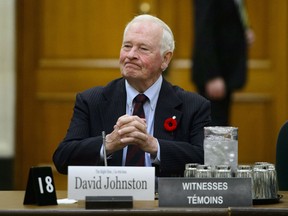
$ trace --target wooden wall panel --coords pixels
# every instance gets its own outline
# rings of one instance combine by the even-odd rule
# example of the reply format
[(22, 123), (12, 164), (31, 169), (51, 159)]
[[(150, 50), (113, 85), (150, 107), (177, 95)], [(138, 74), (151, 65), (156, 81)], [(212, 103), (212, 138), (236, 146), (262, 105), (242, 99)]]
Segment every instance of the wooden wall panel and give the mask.
[[(76, 93), (97, 85), (104, 85), (111, 80), (120, 76), (118, 59), (122, 38), (123, 28), (132, 17), (144, 10), (161, 18), (171, 27), (175, 35), (176, 48), (173, 60), (166, 77), (173, 83), (193, 92), (195, 88), (190, 78), (191, 56), (193, 48), (193, 11), (192, 0), (94, 0), (18, 0), (18, 65), (17, 150), (15, 182), (18, 189), (23, 189), (26, 185), (26, 177), (31, 166), (46, 165), (52, 165), (52, 155), (56, 147), (65, 135), (72, 113)], [(275, 146), (277, 133), (281, 123), (288, 117), (287, 67), (287, 4), (286, 0), (246, 0), (251, 23), (256, 34), (256, 42), (251, 48), (249, 54), (249, 77), (246, 87), (235, 94), (232, 109), (232, 125), (239, 127), (239, 163), (252, 163), (256, 161), (275, 161)], [(59, 175), (54, 169), (54, 176), (57, 189), (67, 189), (67, 176)]]
[[(72, 114), (74, 104), (72, 100), (71, 102), (52, 100), (41, 100), (39, 103), (39, 107), (42, 111), (37, 114), (39, 114), (37, 123), (40, 124), (37, 126), (38, 135), (37, 139), (41, 148), (38, 148), (37, 157), (38, 155), (38, 161), (41, 161), (45, 163), (51, 162), (52, 155), (59, 142), (59, 141), (63, 139), (69, 125)], [(47, 135), (43, 137), (43, 134), (47, 134)], [(45, 151), (42, 150), (45, 149)]]
[(121, 76), (119, 69), (108, 69), (110, 68), (102, 69), (97, 69), (93, 68), (89, 69), (84, 68), (74, 69), (68, 68), (70, 69), (64, 68), (57, 68), (52, 69), (43, 69), (38, 75), (37, 80), (39, 85), (37, 89), (39, 94), (52, 93), (56, 94), (59, 93), (73, 93), (78, 92), (96, 85), (104, 85), (110, 81), (114, 78), (117, 78)]
[(247, 9), (249, 17), (249, 22), (251, 26), (255, 32), (256, 38), (255, 42), (251, 48), (250, 51), (250, 59), (265, 59), (269, 58), (269, 50), (267, 49), (267, 45), (271, 42), (269, 39), (269, 33), (268, 35), (269, 27), (273, 21), (273, 19), (270, 19), (271, 13), (271, 9), (270, 11), (271, 4), (275, 4), (270, 0), (246, 0)]
[(103, 1), (99, 0), (85, 0), (84, 2), (80, 0), (57, 0), (59, 1), (41, 0), (41, 24), (40, 28), (42, 45), (41, 58), (109, 58), (114, 57), (118, 58), (119, 50), (121, 45), (123, 28), (127, 22), (134, 15), (135, 7), (138, 5), (129, 0), (120, 1), (116, 0)]
[(273, 123), (273, 119), (266, 114), (271, 112), (272, 102), (271, 98), (267, 97), (260, 97), (263, 95), (256, 95), (254, 99), (250, 101), (248, 100), (248, 96), (242, 101), (237, 101), (233, 104), (232, 111), (233, 109), (232, 121), (236, 127), (238, 127), (238, 156), (239, 163), (246, 164), (251, 164), (257, 161), (268, 161), (274, 163), (275, 161), (275, 143), (274, 136), (271, 130)]

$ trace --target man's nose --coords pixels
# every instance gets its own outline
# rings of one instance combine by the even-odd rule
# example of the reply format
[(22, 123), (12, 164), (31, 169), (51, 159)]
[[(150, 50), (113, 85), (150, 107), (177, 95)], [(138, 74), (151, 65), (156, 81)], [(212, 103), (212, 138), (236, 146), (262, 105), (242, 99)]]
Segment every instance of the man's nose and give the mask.
[(137, 54), (138, 56), (137, 52), (138, 54), (137, 49), (136, 47), (132, 47), (129, 51), (127, 57), (130, 58), (137, 58)]

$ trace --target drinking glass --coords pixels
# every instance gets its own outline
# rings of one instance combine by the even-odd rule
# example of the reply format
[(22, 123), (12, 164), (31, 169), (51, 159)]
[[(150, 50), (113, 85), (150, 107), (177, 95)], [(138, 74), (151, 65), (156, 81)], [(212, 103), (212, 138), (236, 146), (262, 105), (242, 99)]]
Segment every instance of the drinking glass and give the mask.
[(215, 168), (215, 172), (214, 176), (217, 178), (228, 178), (232, 177), (232, 174), (230, 165), (216, 165)]
[(184, 177), (195, 177), (196, 175), (197, 166), (200, 164), (197, 163), (189, 163), (185, 165)]
[(208, 165), (198, 165), (197, 168), (195, 177), (202, 178), (209, 178), (213, 177), (213, 171), (212, 166)]
[(236, 175), (236, 177), (243, 178), (251, 178), (253, 177), (253, 173), (252, 166), (250, 165), (238, 165)]
[(254, 194), (254, 198), (257, 199), (276, 199), (278, 196), (278, 186), (277, 175), (276, 170), (274, 164), (273, 164), (266, 162), (256, 162), (253, 168), (253, 174)]

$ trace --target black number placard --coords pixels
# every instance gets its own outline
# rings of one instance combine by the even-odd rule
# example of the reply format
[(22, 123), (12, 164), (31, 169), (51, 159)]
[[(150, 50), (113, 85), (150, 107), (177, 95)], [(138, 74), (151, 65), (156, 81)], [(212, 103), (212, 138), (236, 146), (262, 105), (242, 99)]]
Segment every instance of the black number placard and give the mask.
[(33, 204), (42, 205), (57, 205), (57, 200), (55, 187), (53, 177), (52, 171), (51, 167), (33, 167), (31, 168), (30, 169), (26, 189), (24, 201), (24, 205)]

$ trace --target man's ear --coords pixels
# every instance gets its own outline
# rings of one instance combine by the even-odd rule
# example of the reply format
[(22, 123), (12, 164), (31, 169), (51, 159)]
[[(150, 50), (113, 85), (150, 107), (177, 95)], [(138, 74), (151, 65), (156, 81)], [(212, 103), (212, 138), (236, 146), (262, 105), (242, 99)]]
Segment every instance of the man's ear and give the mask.
[(168, 66), (172, 58), (173, 54), (172, 52), (168, 51), (168, 52), (164, 54), (163, 61), (161, 67), (162, 71), (164, 71)]

